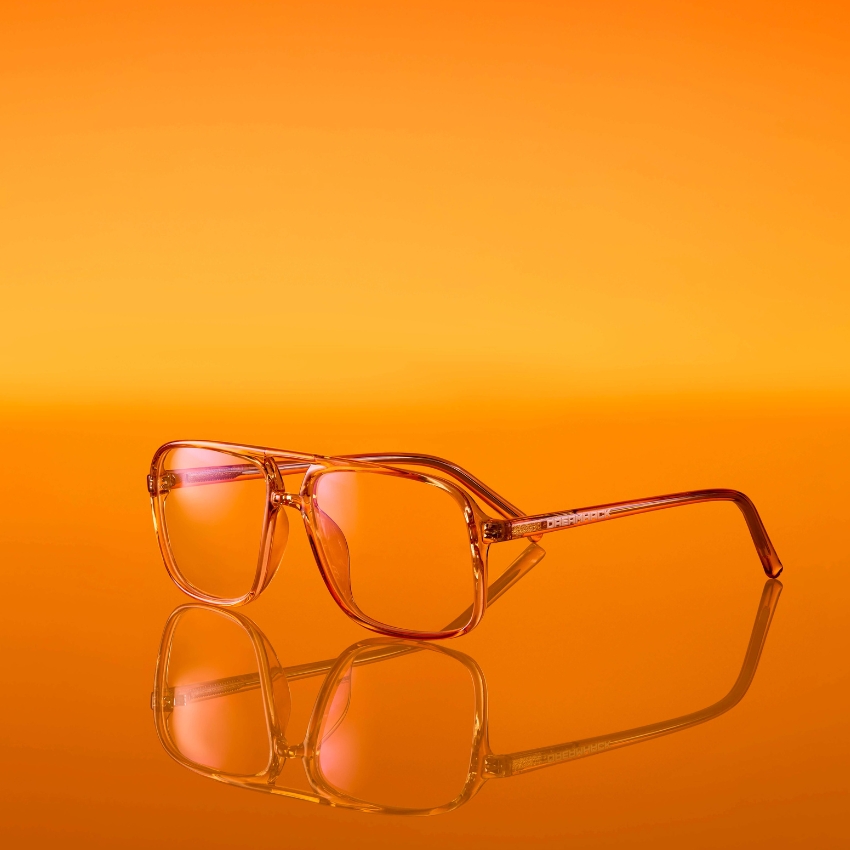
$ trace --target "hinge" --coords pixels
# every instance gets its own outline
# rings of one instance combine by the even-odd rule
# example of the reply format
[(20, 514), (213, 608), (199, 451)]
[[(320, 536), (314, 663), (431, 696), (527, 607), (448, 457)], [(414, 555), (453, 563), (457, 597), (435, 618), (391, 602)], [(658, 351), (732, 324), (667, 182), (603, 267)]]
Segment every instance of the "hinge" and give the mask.
[(490, 521), (483, 523), (482, 530), (483, 540), (490, 542), (500, 541), (505, 539), (505, 523), (494, 521)]
[(510, 775), (510, 759), (503, 756), (491, 755), (487, 755), (484, 761), (484, 774), (491, 777), (500, 778)]
[[(175, 703), (173, 692), (165, 694), (162, 698), (161, 706), (166, 711), (174, 710)], [(152, 710), (156, 709), (156, 693), (152, 691), (150, 699), (150, 705)]]
[[(169, 491), (177, 482), (177, 476), (172, 473), (164, 473), (159, 479), (159, 492)], [(156, 495), (157, 491), (156, 481), (156, 477), (152, 475), (147, 475), (147, 488), (150, 495)]]

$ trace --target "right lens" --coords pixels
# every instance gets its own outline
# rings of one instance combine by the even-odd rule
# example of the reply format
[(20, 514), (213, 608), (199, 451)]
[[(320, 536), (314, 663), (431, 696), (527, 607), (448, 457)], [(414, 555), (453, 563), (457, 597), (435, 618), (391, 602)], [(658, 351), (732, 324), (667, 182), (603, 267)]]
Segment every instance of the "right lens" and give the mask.
[(168, 707), (167, 728), (172, 742), (181, 756), (210, 770), (242, 775), (255, 775), (264, 771), (269, 763), (271, 751), (256, 653), (250, 635), (227, 615), (208, 609), (190, 609), (182, 614), (173, 632), (165, 680)]
[(159, 487), (166, 533), (173, 558), (184, 579), (205, 594), (222, 599), (235, 599), (249, 592), (256, 576), (267, 500), (266, 476), (259, 464), (220, 451), (192, 448), (177, 448), (169, 451), (164, 460)]
[(384, 625), (421, 633), (438, 633), (473, 604), (475, 586), (469, 534), (462, 506), (448, 490), (417, 478), (381, 472), (336, 470), (320, 474), (313, 488), (314, 523), (326, 563), (342, 595), (350, 597), (364, 614)]

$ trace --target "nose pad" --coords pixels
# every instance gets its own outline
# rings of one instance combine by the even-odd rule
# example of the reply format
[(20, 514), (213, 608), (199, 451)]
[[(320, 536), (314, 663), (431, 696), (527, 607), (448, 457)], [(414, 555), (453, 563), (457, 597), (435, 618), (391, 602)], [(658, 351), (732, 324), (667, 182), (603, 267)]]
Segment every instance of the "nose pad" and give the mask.
[(280, 736), (285, 738), (286, 729), (290, 718), (292, 707), (291, 693), (288, 680), (273, 647), (264, 634), (261, 633), (263, 644), (266, 654), (269, 672), (272, 684), (272, 695), (275, 705)]
[(327, 741), (341, 725), (349, 710), (351, 702), (351, 683), (352, 671), (350, 667), (346, 674), (341, 680), (335, 691), (326, 713), (325, 721), (322, 728), (322, 742)]
[(342, 531), (332, 518), (317, 507), (316, 511), (317, 523), (326, 562), (332, 574), (331, 577), (338, 591), (348, 604), (353, 604), (353, 597), (350, 580), (350, 556), (347, 541)]
[(281, 563), (288, 540), (289, 534), (289, 521), (286, 509), (278, 508), (270, 519), (274, 526), (269, 530), (273, 535), (271, 551), (269, 557), (267, 572), (261, 591), (269, 585)]

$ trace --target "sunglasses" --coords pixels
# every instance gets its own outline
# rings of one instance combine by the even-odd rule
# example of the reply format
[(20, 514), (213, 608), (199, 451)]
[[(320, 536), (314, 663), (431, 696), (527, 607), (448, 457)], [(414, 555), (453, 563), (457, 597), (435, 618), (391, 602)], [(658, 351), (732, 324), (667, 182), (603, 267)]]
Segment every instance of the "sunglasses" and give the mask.
[[(238, 606), (253, 600), (268, 586), (278, 569), (289, 537), (289, 511), (300, 513), (316, 563), (329, 591), (342, 610), (362, 626), (388, 636), (421, 640), (451, 638), (470, 632), (481, 620), (487, 608), (546, 555), (538, 543), (545, 534), (668, 508), (712, 501), (731, 501), (741, 510), (766, 575), (776, 579), (783, 569), (753, 502), (741, 492), (724, 489), (700, 490), (528, 516), (474, 476), (450, 461), (428, 455), (393, 453), (333, 457), (207, 441), (176, 441), (160, 446), (153, 458), (147, 483), (160, 550), (171, 579), (190, 597), (213, 605)], [(488, 577), (488, 554), (492, 546), (516, 540), (528, 540), (529, 546), (491, 583)]]
[[(161, 642), (151, 703), (158, 737), (169, 755), (184, 767), (227, 784), (278, 795), (369, 812), (405, 815), (428, 815), (448, 812), (468, 802), (490, 779), (503, 779), (650, 740), (709, 721), (731, 709), (744, 697), (754, 677), (783, 585), (768, 579), (761, 593), (751, 635), (737, 680), (725, 696), (706, 708), (667, 720), (603, 735), (512, 753), (495, 753), (489, 745), (487, 682), (478, 663), (468, 655), (433, 643), (380, 638), (357, 642), (334, 659), (283, 667), (268, 639), (250, 619), (236, 612), (194, 604), (181, 606), (169, 616)], [(287, 733), (299, 701), (312, 705), (303, 739), (288, 740)], [(288, 763), (301, 764), (303, 771), (284, 770)]]

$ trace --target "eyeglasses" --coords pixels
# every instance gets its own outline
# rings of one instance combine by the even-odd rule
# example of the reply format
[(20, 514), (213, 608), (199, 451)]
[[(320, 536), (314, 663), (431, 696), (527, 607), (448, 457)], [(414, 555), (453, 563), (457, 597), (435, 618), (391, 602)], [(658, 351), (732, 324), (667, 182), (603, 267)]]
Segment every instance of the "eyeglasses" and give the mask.
[[(187, 595), (207, 603), (233, 607), (253, 600), (268, 586), (280, 564), (289, 534), (288, 510), (300, 512), (323, 581), (342, 610), (365, 628), (390, 636), (415, 639), (451, 638), (470, 632), (482, 619), (485, 609), (540, 561), (546, 552), (537, 544), (544, 534), (677, 506), (714, 501), (731, 501), (741, 510), (766, 575), (776, 579), (783, 569), (753, 502), (741, 492), (724, 489), (702, 490), (528, 516), (457, 464), (427, 455), (393, 453), (332, 457), (206, 441), (178, 441), (165, 444), (155, 452), (147, 482), (159, 546), (170, 577)], [(488, 553), (492, 546), (524, 538), (531, 544), (494, 582), (488, 580)]]
[[(164, 630), (151, 700), (158, 737), (169, 755), (184, 767), (227, 784), (308, 801), (384, 814), (423, 815), (446, 813), (468, 802), (488, 780), (505, 778), (654, 739), (709, 721), (731, 709), (745, 696), (754, 676), (783, 585), (768, 579), (763, 588), (744, 661), (733, 687), (722, 699), (701, 710), (667, 720), (606, 735), (507, 754), (495, 754), (489, 745), (487, 688), (483, 671), (471, 657), (443, 646), (407, 640), (372, 639), (354, 644), (333, 660), (283, 667), (266, 637), (252, 621), (239, 613), (193, 604), (182, 606), (171, 613)], [(293, 709), (292, 684), (324, 676), (302, 742), (290, 743), (285, 736)], [(288, 762), (301, 761), (305, 775), (284, 770)]]

